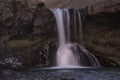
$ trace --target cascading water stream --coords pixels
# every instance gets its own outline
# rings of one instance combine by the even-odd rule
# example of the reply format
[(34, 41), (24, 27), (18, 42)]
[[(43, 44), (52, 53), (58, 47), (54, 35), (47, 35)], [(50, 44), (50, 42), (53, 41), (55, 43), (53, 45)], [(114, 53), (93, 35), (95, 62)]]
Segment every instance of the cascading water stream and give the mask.
[(64, 12), (63, 17), (65, 21), (64, 20), (64, 24), (65, 25), (67, 32), (67, 42), (70, 42), (70, 14), (68, 9), (63, 9), (63, 14)]
[[(56, 63), (57, 61), (56, 66), (59, 67), (73, 67), (80, 66), (78, 67), (85, 66), (91, 66), (96, 67), (100, 66), (99, 62), (98, 61), (94, 55), (88, 51), (81, 45), (75, 44), (77, 43), (72, 44), (70, 38), (70, 20), (72, 20), (70, 14), (69, 9), (61, 9), (57, 8), (59, 9), (51, 9), (54, 14), (56, 19), (58, 32), (59, 36), (59, 47), (56, 54), (56, 61), (57, 59)], [(82, 33), (81, 16), (79, 10), (80, 9), (74, 9), (74, 15), (73, 13), (74, 17), (73, 21), (74, 27), (74, 35), (77, 35), (77, 30), (78, 32), (80, 36), (80, 42), (82, 45)], [(78, 31), (77, 29), (79, 25), (79, 29)]]
[[(69, 15), (67, 11), (68, 10), (63, 9), (65, 10), (58, 9), (54, 9), (56, 10), (53, 10), (56, 20), (58, 28), (59, 36), (59, 48), (57, 52), (57, 66), (62, 67), (74, 66), (78, 66), (79, 65), (78, 62), (74, 56), (74, 55), (70, 49), (69, 50), (69, 46), (66, 41), (65, 37), (65, 33), (63, 19), (63, 12), (64, 10), (66, 14), (67, 12), (67, 21), (69, 19)], [(66, 25), (68, 30), (69, 29), (71, 28), (69, 28), (69, 22), (67, 22), (68, 25)], [(68, 33), (70, 33), (69, 31)]]
[(60, 46), (61, 46), (65, 45), (66, 41), (65, 36), (64, 26), (63, 19), (62, 15), (63, 17), (62, 13), (63, 14), (62, 10), (58, 9), (54, 10), (53, 10), (56, 20), (58, 28), (56, 29), (58, 29), (59, 37), (59, 42)]
[(79, 33), (80, 37), (79, 35), (80, 39), (80, 43), (82, 44), (82, 40), (83, 36), (82, 27), (81, 15), (79, 11), (79, 9), (77, 9), (78, 19), (79, 29)]

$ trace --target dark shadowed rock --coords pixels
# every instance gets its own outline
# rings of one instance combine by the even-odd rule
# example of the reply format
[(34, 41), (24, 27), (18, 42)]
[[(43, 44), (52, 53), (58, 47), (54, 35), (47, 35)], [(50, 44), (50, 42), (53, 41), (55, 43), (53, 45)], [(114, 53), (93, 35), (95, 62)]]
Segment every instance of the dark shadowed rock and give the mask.
[[(95, 15), (86, 17), (86, 18), (84, 22), (83, 32), (84, 34), (84, 45), (92, 52), (96, 55), (101, 57), (102, 62), (107, 62), (114, 65), (120, 65), (120, 56), (119, 52), (120, 46), (120, 22), (119, 18), (120, 16), (120, 12), (118, 11), (119, 12), (107, 13), (102, 13)], [(103, 58), (105, 59), (102, 59)], [(105, 64), (104, 65), (105, 67)]]

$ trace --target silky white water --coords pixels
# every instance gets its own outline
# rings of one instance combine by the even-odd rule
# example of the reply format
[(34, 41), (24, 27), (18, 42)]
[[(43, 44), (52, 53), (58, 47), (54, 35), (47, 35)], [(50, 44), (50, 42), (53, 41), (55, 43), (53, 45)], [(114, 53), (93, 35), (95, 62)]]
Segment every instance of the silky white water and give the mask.
[[(93, 54), (88, 51), (81, 45), (71, 43), (71, 37), (70, 32), (71, 34), (70, 29), (71, 29), (70, 26), (70, 20), (72, 20), (70, 14), (69, 9), (61, 9), (57, 8), (59, 9), (51, 9), (54, 14), (56, 20), (58, 32), (59, 38), (59, 47), (56, 53), (56, 66), (59, 67), (64, 67), (64, 68), (68, 67), (89, 66), (89, 65), (92, 66), (100, 66), (99, 62), (98, 61)], [(74, 9), (73, 26), (74, 24), (74, 36), (77, 35), (77, 30), (80, 36), (80, 42), (82, 45), (82, 28), (81, 24), (82, 24), (81, 20), (81, 16), (79, 11), (78, 9)]]
[[(56, 20), (58, 29), (59, 39), (59, 49), (58, 49), (56, 57), (57, 61), (57, 66), (62, 67), (74, 66), (78, 66), (79, 64), (71, 50), (68, 48), (70, 48), (69, 45), (71, 45), (67, 43), (65, 37), (65, 33), (63, 19), (63, 11), (66, 11), (65, 15), (67, 13), (68, 16), (67, 17), (68, 20), (66, 21), (69, 21), (69, 14), (66, 9), (63, 10), (59, 9), (55, 9), (57, 10), (53, 10)], [(68, 26), (67, 24), (68, 35), (70, 35), (70, 30), (68, 29), (70, 29), (69, 26), (69, 22), (67, 22)], [(70, 36), (69, 37), (68, 41), (69, 39), (70, 41)]]

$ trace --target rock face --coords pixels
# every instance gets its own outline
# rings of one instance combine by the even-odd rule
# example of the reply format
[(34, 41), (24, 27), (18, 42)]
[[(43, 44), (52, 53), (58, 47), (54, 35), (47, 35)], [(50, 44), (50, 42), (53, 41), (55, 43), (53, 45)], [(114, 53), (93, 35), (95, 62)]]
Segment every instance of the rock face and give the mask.
[(88, 50), (92, 52), (96, 54), (95, 55), (101, 56), (103, 59), (104, 57), (103, 62), (105, 62), (106, 61), (114, 65), (116, 64), (112, 63), (113, 62), (117, 62), (115, 63), (120, 64), (120, 56), (119, 52), (120, 48), (120, 22), (119, 18), (120, 16), (120, 12), (115, 12), (117, 13), (101, 13), (99, 14), (86, 17), (83, 29), (84, 39), (84, 44)]
[(96, 14), (102, 12), (113, 12), (120, 11), (120, 1), (118, 0), (107, 0), (98, 2), (97, 3), (92, 5), (88, 7), (88, 14)]
[(84, 7), (92, 5), (98, 2), (106, 1), (104, 0), (72, 0), (74, 1), (68, 0), (58, 0), (60, 1), (56, 0), (38, 0), (41, 1), (45, 2), (46, 6), (50, 8), (59, 8), (57, 7), (66, 8), (84, 8)]
[[(29, 7), (29, 3), (27, 1), (13, 0), (7, 0), (9, 1), (2, 0), (0, 4), (1, 5), (0, 10), (1, 15), (0, 16), (0, 20), (1, 26), (4, 26), (2, 30), (1, 28), (1, 34), (5, 34), (8, 35), (6, 34), (17, 35), (15, 34), (19, 35), (23, 34), (27, 32), (29, 33), (31, 31), (27, 29), (29, 28), (27, 27), (31, 27), (32, 29), (32, 25), (30, 25), (32, 22), (34, 12), (34, 8)], [(3, 32), (4, 31), (6, 32)]]
[(45, 2), (46, 6), (50, 8), (59, 8), (57, 7), (64, 8), (83, 8), (88, 7), (88, 13), (91, 14), (96, 14), (100, 12), (112, 12), (119, 11), (120, 9), (120, 0), (72, 0), (74, 1), (68, 0), (58, 0), (60, 1), (52, 0), (45, 0), (42, 2)]
[[(56, 37), (57, 32), (56, 25), (53, 15), (49, 9), (45, 7), (44, 3), (39, 2), (39, 0), (1, 0), (0, 3), (0, 68), (24, 69), (29, 68), (34, 66), (41, 67), (45, 67), (52, 66), (55, 60), (54, 59), (55, 55), (54, 54), (56, 51), (54, 45), (57, 40), (57, 35)], [(119, 35), (119, 31), (120, 31), (119, 27), (120, 25), (117, 19), (119, 19), (119, 12), (114, 14), (108, 15), (111, 13), (105, 14), (100, 14), (89, 16), (85, 18), (83, 31), (84, 31), (84, 44), (86, 48), (91, 50), (99, 59), (100, 61), (104, 63), (103, 66), (116, 66), (120, 65), (119, 46), (120, 48), (119, 41), (120, 43)], [(97, 13), (102, 11), (97, 10), (95, 7), (91, 8), (88, 7), (88, 12), (91, 14)], [(66, 0), (62, 0), (60, 1), (64, 1)], [(91, 12), (89, 11), (94, 10)], [(118, 7), (117, 10), (119, 10)], [(70, 1), (73, 2), (75, 1)], [(99, 34), (94, 34), (97, 33)]]
[[(51, 66), (49, 65), (48, 54), (48, 48), (42, 46), (46, 46), (46, 43), (50, 41), (47, 37), (49, 37), (45, 35), (48, 34), (52, 31), (49, 31), (48, 33), (48, 29), (52, 27), (47, 25), (50, 23), (51, 17), (48, 17), (52, 15), (49, 9), (45, 7), (44, 3), (39, 3), (33, 2), (26, 0), (1, 0), (0, 3), (0, 66), (5, 68), (4, 66), (11, 68), (17, 68), (22, 69), (20, 68), (25, 68), (33, 66), (37, 64), (39, 64), (39, 67)], [(48, 36), (50, 37), (52, 34)], [(39, 31), (36, 31), (37, 30)], [(47, 34), (44, 34), (45, 33)]]

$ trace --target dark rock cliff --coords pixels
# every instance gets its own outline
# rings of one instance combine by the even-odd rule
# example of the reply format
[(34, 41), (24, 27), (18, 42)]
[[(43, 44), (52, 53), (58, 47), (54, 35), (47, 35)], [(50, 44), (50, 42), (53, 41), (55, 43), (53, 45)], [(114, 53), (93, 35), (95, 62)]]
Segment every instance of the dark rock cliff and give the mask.
[[(45, 67), (52, 66), (53, 61), (54, 55), (51, 55), (52, 52), (51, 52), (53, 45), (57, 40), (57, 36), (56, 23), (55, 23), (53, 15), (49, 9), (45, 7), (44, 3), (36, 3), (26, 0), (1, 0), (0, 3), (0, 67), (3, 68), (25, 69), (28, 68), (35, 66), (40, 67)], [(103, 13), (92, 15), (87, 15), (87, 16), (83, 22), (83, 29), (84, 39), (83, 37), (85, 47), (90, 51), (96, 56), (97, 56), (103, 66), (119, 66), (120, 64), (120, 54), (119, 56), (120, 48), (120, 24), (119, 20), (120, 16), (120, 12), (117, 10), (116, 12), (110, 13)], [(55, 52), (54, 49), (53, 52)]]
[[(48, 40), (46, 39), (48, 39), (46, 35), (50, 34), (50, 31), (47, 30), (52, 27), (50, 26), (49, 25), (49, 24), (51, 20), (51, 15), (52, 15), (49, 9), (45, 7), (44, 3), (38, 3), (35, 5), (34, 3), (34, 6), (27, 4), (30, 3), (26, 0), (22, 1), (18, 0), (3, 0), (1, 1), (0, 2), (0, 55), (1, 55), (0, 59), (0, 63), (1, 67), (4, 66), (6, 66), (10, 68), (25, 68), (33, 66), (37, 64), (39, 64), (39, 67), (48, 66), (49, 66), (48, 53), (48, 48), (45, 48)], [(52, 34), (48, 36), (50, 37)]]

